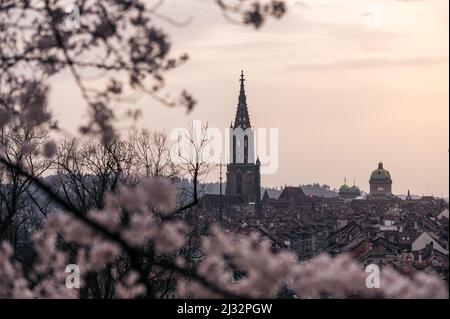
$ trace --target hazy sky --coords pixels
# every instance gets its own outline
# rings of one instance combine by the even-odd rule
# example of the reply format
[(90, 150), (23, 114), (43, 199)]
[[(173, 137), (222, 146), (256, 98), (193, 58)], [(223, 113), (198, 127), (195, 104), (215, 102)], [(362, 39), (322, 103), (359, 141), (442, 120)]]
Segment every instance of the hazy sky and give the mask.
[[(279, 21), (270, 21), (259, 31), (226, 21), (212, 0), (167, 0), (161, 11), (175, 19), (183, 20), (191, 16), (192, 21), (188, 26), (180, 28), (160, 22), (173, 39), (175, 52), (188, 53), (191, 59), (187, 64), (172, 72), (167, 76), (168, 87), (175, 90), (187, 88), (199, 100), (195, 110), (189, 115), (182, 109), (168, 109), (145, 97), (137, 102), (145, 111), (138, 125), (149, 128), (170, 130), (176, 127), (187, 127), (191, 121), (197, 119), (223, 130), (234, 119), (239, 87), (239, 74), (242, 68), (246, 76), (247, 100), (253, 127), (279, 128), (279, 168), (276, 174), (262, 176), (263, 185), (294, 185), (317, 182), (339, 187), (345, 177), (367, 191), (369, 175), (381, 159), (393, 178), (393, 193), (405, 194), (409, 188), (413, 194), (428, 194), (449, 196), (449, 135), (448, 48), (449, 0), (330, 0), (288, 1), (288, 13)], [(59, 120), (62, 126), (74, 131), (77, 119), (81, 119), (86, 109), (74, 86), (62, 77), (54, 82), (50, 103), (58, 106)]]

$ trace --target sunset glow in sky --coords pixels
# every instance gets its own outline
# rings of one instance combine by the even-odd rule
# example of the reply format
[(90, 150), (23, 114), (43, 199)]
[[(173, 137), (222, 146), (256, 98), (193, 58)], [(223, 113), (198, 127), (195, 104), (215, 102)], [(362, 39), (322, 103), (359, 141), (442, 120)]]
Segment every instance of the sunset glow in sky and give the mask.
[[(303, 184), (317, 182), (339, 187), (345, 178), (368, 192), (369, 175), (381, 159), (393, 178), (393, 194), (405, 194), (409, 188), (412, 194), (426, 194), (449, 197), (449, 150), (448, 33), (449, 21), (447, 0), (322, 0), (288, 1), (288, 13), (279, 21), (271, 20), (259, 30), (232, 23), (223, 17), (218, 7), (210, 0), (167, 0), (160, 11), (174, 19), (182, 21), (190, 16), (192, 22), (184, 27), (177, 27), (158, 20), (162, 28), (172, 36), (174, 53), (188, 53), (190, 61), (167, 76), (167, 90), (187, 89), (198, 101), (195, 110), (188, 115), (184, 109), (168, 109), (145, 96), (136, 103), (143, 108), (143, 115), (137, 124), (145, 128), (170, 130), (177, 127), (187, 127), (192, 120), (201, 120), (213, 127), (224, 130), (234, 118), (239, 90), (239, 73), (244, 69), (248, 105), (253, 126), (279, 129), (279, 168), (276, 174), (262, 176), (262, 184), (266, 186)], [(76, 133), (77, 119), (84, 119), (86, 106), (67, 74), (61, 74), (52, 82), (51, 105), (58, 106), (57, 113), (61, 126)]]

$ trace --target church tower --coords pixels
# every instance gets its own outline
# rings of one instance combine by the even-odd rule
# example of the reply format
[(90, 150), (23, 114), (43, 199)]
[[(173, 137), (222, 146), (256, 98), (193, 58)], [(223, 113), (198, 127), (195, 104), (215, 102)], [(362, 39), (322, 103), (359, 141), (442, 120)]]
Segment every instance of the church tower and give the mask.
[(230, 130), (230, 156), (227, 167), (227, 175), (226, 194), (231, 195), (238, 195), (246, 202), (251, 202), (255, 203), (256, 212), (260, 211), (261, 202), (260, 189), (261, 185), (260, 176), (260, 163), (259, 159), (255, 160), (254, 130), (251, 126), (247, 105), (245, 89), (245, 81), (243, 72), (241, 72), (240, 81), (240, 90), (236, 114), (234, 123), (231, 123)]

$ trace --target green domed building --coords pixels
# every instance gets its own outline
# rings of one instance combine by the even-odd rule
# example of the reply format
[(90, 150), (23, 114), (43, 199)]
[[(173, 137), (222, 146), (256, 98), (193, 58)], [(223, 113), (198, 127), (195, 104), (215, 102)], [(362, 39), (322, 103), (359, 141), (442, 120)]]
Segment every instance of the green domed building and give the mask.
[(370, 186), (370, 192), (367, 198), (374, 199), (385, 199), (393, 197), (391, 186), (392, 186), (392, 180), (389, 171), (383, 168), (383, 163), (379, 161), (378, 168), (374, 170), (371, 174), (369, 182)]
[(361, 192), (359, 188), (355, 185), (354, 185), (350, 187), (346, 184), (346, 180), (343, 185), (340, 187), (339, 192), (339, 196), (343, 199), (345, 200), (350, 199), (354, 199), (360, 196), (361, 194)]
[(356, 185), (352, 185), (354, 186), (350, 187), (349, 192), (355, 195), (356, 195), (356, 197), (360, 196), (361, 194), (361, 190)]

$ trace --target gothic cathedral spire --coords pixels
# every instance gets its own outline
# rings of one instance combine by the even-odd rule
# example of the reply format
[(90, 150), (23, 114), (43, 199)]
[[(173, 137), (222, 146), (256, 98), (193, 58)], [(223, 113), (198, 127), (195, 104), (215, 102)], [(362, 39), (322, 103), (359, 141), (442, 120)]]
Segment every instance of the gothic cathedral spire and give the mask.
[(260, 171), (261, 163), (258, 158), (255, 164), (254, 130), (251, 126), (246, 99), (244, 84), (244, 73), (241, 70), (240, 83), (240, 91), (235, 121), (229, 131), (230, 137), (229, 142), (230, 152), (229, 162), (227, 166), (226, 189), (225, 188), (226, 195), (238, 196), (243, 201), (247, 203), (253, 203), (256, 212), (261, 212), (261, 180)]
[(234, 125), (234, 128), (240, 127), (244, 130), (250, 127), (251, 127), (250, 120), (248, 112), (244, 83), (245, 80), (244, 77), (243, 71), (241, 71), (240, 82), (240, 90), (237, 109), (236, 114)]

